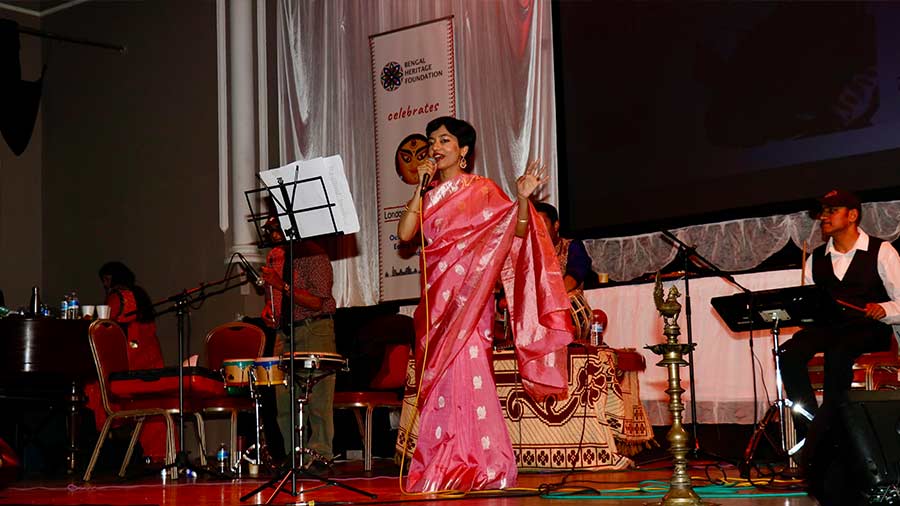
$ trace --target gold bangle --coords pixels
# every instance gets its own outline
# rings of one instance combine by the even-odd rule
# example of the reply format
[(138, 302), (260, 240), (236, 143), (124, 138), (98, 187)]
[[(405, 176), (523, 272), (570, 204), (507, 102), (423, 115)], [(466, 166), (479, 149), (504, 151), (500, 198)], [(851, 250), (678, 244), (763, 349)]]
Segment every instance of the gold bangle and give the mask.
[(526, 218), (521, 218), (517, 220), (519, 224), (520, 223), (527, 223), (528, 221), (528, 219)]

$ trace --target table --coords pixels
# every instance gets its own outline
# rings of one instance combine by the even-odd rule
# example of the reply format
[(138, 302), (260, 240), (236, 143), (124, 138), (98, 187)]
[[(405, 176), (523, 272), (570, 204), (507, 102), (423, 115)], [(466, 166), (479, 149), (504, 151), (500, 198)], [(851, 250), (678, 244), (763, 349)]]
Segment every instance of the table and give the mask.
[[(519, 468), (529, 470), (561, 470), (566, 469), (597, 470), (624, 469), (634, 465), (628, 457), (651, 443), (653, 435), (639, 398), (638, 371), (622, 371), (617, 368), (617, 354), (613, 349), (573, 347), (568, 352), (568, 398), (537, 403), (522, 388), (513, 351), (494, 351), (493, 362), (498, 395)], [(407, 382), (396, 446), (397, 454), (402, 456), (404, 440), (409, 432), (407, 459), (411, 458), (417, 438), (418, 426), (415, 414), (416, 383), (414, 361), (408, 363)]]
[[(755, 331), (752, 339), (756, 365), (751, 365), (750, 334), (731, 332), (709, 303), (712, 297), (738, 293), (739, 289), (717, 276), (690, 280), (693, 341), (698, 344), (694, 356), (697, 415), (699, 423), (754, 423), (754, 378), (757, 386), (757, 414), (760, 418), (774, 398), (774, 362), (772, 356), (772, 339), (768, 331)], [(592, 308), (605, 310), (609, 320), (604, 333), (604, 341), (613, 347), (635, 347), (646, 359), (648, 368), (639, 378), (641, 399), (651, 424), (667, 426), (672, 423), (668, 408), (667, 381), (665, 368), (654, 366), (660, 358), (644, 348), (645, 345), (664, 342), (663, 325), (653, 302), (653, 283), (609, 287), (586, 291), (585, 296)], [(800, 269), (736, 275), (736, 281), (753, 291), (800, 285)], [(689, 405), (688, 370), (684, 367), (681, 372), (686, 423), (691, 421)], [(686, 342), (687, 330), (685, 312), (678, 319), (681, 330), (680, 342)], [(786, 341), (798, 328), (782, 329), (781, 342)], [(684, 282), (664, 282), (666, 288), (674, 283), (684, 294)]]

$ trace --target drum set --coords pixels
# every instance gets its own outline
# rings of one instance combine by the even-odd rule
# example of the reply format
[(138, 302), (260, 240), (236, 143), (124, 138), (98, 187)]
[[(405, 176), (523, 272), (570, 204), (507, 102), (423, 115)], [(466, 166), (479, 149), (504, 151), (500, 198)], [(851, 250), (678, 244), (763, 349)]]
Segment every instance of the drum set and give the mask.
[[(260, 413), (262, 402), (262, 387), (288, 386), (287, 380), (290, 368), (290, 353), (285, 353), (280, 356), (259, 357), (254, 359), (246, 358), (223, 359), (221, 372), (224, 379), (224, 387), (228, 395), (240, 397), (249, 396), (254, 403), (255, 429), (255, 443), (243, 450), (239, 458), (234, 459), (230, 472), (240, 474), (242, 461), (248, 462), (249, 474), (254, 477), (261, 466), (274, 467), (265, 443), (263, 422)], [(327, 461), (326, 459), (304, 445), (303, 414), (304, 407), (315, 384), (324, 378), (339, 371), (349, 371), (348, 361), (339, 354), (324, 352), (294, 352), (294, 371), (297, 400), (300, 449), (313, 460)]]

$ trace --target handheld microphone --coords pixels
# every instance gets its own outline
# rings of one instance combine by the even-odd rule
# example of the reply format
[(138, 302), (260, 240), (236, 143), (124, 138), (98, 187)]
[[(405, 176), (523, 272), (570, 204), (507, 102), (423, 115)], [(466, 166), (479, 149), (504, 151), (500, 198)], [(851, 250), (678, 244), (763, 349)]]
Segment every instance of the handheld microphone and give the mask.
[[(424, 196), (427, 191), (427, 187), (429, 183), (432, 175), (427, 173), (422, 175), (420, 185), (420, 197)], [(436, 159), (432, 157), (425, 159), (431, 162), (436, 165)]]
[(244, 272), (250, 282), (256, 286), (261, 287), (266, 283), (259, 275), (245, 257), (238, 252), (238, 256), (240, 260), (240, 267)]

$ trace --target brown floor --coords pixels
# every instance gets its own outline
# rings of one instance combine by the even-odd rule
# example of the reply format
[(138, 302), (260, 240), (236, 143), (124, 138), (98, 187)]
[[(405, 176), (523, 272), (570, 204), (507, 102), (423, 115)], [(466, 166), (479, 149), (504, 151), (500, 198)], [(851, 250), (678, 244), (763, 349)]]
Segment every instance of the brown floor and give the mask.
[[(331, 504), (432, 504), (442, 499), (455, 499), (451, 504), (491, 506), (516, 506), (584, 504), (585, 500), (599, 498), (593, 490), (604, 490), (608, 495), (627, 487), (636, 487), (643, 480), (660, 480), (667, 482), (672, 472), (666, 461), (623, 472), (520, 474), (518, 489), (494, 494), (474, 493), (464, 497), (428, 497), (404, 495), (400, 490), (397, 467), (389, 460), (378, 459), (373, 472), (367, 476), (362, 470), (361, 462), (348, 462), (336, 464), (333, 475), (334, 481), (378, 496), (370, 498), (338, 486), (314, 489), (320, 482), (307, 479), (298, 480), (299, 497), (280, 492), (273, 500), (273, 504), (304, 504), (320, 506)], [(274, 488), (266, 489), (241, 503), (240, 498), (265, 482), (260, 479), (223, 480), (203, 476), (193, 479), (165, 480), (157, 473), (128, 480), (117, 480), (111, 474), (102, 474), (89, 484), (74, 480), (17, 481), (9, 484), (0, 494), (0, 504), (79, 505), (178, 505), (263, 504), (273, 494)], [(734, 493), (732, 497), (705, 499), (710, 502), (726, 505), (795, 506), (816, 506), (817, 502), (806, 495), (771, 497), (760, 494), (798, 493), (798, 491), (758, 488)], [(738, 471), (733, 468), (709, 468), (694, 465), (690, 471), (695, 488), (708, 483), (708, 478), (738, 480)], [(606, 499), (601, 504), (634, 506), (659, 500), (648, 497), (643, 500), (629, 499)], [(577, 497), (548, 499), (537, 496), (539, 490), (559, 489), (558, 493), (573, 492)]]

